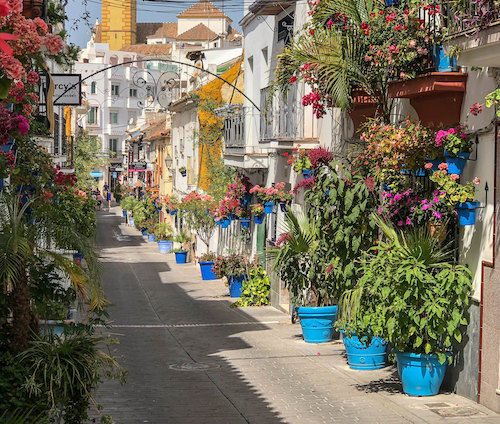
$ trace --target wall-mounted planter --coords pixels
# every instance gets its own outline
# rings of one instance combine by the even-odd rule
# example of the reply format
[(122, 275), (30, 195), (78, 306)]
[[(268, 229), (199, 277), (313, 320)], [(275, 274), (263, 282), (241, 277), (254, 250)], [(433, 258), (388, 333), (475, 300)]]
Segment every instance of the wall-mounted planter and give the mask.
[(455, 208), (458, 216), (459, 221), (459, 225), (466, 226), (475, 225), (477, 213), (477, 210), (480, 206), (480, 202), (466, 202), (462, 203), (458, 203)]
[(246, 218), (241, 218), (240, 220), (241, 228), (249, 228), (250, 226), (250, 219)]
[(183, 171), (179, 171), (182, 177), (186, 177), (187, 173), (187, 171), (185, 170)]
[(452, 157), (446, 149), (444, 152), (446, 164), (448, 165), (448, 170), (446, 171), (450, 174), (454, 174), (461, 175), (465, 167), (466, 163), (470, 156), (470, 153), (459, 152), (456, 157)]
[(262, 224), (264, 221), (265, 215), (263, 214), (261, 215), (255, 215), (254, 218), (254, 222), (257, 224)]
[(265, 214), (269, 214), (272, 213), (274, 208), (275, 204), (274, 202), (266, 202), (264, 205), (264, 212)]
[(456, 57), (452, 57), (446, 56), (442, 45), (434, 45), (431, 50), (431, 53), (435, 64), (435, 68), (437, 72), (456, 72), (458, 69)]
[(367, 119), (375, 116), (377, 109), (377, 105), (373, 99), (362, 89), (355, 89), (351, 91), (352, 103), (352, 109), (348, 112), (353, 122), (354, 128), (355, 134), (359, 128)]
[(288, 203), (284, 202), (280, 202), (280, 208), (283, 213), (286, 213), (288, 209)]
[(314, 175), (314, 170), (308, 170), (304, 169), (303, 171), (302, 169), (302, 174), (304, 179), (309, 179), (313, 177)]
[(409, 98), (411, 104), (415, 109), (422, 124), (434, 128), (440, 128), (451, 126), (460, 120), (460, 116), (464, 95), (466, 89), (467, 73), (451, 72), (432, 72), (412, 79), (393, 81), (389, 83), (388, 94), (389, 98)]

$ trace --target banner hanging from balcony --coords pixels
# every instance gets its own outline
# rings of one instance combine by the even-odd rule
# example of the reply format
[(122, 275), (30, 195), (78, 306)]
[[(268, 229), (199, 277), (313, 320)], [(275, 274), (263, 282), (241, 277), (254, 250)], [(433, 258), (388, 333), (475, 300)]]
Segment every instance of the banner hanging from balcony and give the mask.
[(54, 106), (77, 106), (81, 105), (82, 98), (81, 83), (81, 74), (53, 74), (51, 75), (54, 85), (54, 91), (53, 102)]

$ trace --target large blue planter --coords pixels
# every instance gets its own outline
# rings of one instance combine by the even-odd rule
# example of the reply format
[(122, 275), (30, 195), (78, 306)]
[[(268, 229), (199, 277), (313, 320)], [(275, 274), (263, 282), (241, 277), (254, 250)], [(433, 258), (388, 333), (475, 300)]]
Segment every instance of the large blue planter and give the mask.
[(156, 240), (155, 235), (156, 234), (150, 234), (146, 235), (148, 236), (148, 241), (150, 242), (154, 242)]
[(367, 344), (361, 341), (355, 334), (350, 337), (343, 336), (343, 342), (346, 349), (347, 358), (350, 368), (360, 370), (376, 370), (385, 367), (387, 356), (387, 342), (383, 339), (379, 337), (373, 337), (369, 346), (365, 346)]
[(240, 221), (241, 224), (241, 228), (249, 228), (250, 226), (250, 219), (246, 218), (241, 218)]
[(142, 230), (141, 232), (143, 236), (148, 236), (147, 230)]
[(304, 170), (306, 169), (302, 170), (302, 174), (304, 179), (309, 179), (313, 177), (314, 175), (314, 170)]
[(394, 351), (396, 356), (399, 376), (402, 383), (404, 392), (411, 396), (432, 396), (438, 394), (441, 385), (445, 375), (447, 362), (440, 364), (435, 354), (417, 354)]
[(257, 224), (262, 224), (264, 221), (265, 215), (263, 214), (261, 215), (255, 215), (254, 218), (254, 222)]
[(243, 281), (247, 278), (246, 277), (245, 275), (236, 276), (238, 275), (233, 275), (228, 277), (229, 288), (230, 296), (233, 297), (239, 297), (241, 296), (242, 288)]
[(231, 221), (230, 220), (226, 218), (227, 219), (223, 219), (218, 222), (220, 222), (220, 226), (224, 229), (228, 228), (230, 224)]
[(273, 202), (267, 202), (265, 203), (264, 204), (264, 212), (265, 214), (269, 214), (273, 212), (274, 207), (275, 203)]
[(129, 222), (130, 226), (134, 226), (134, 218), (129, 218)]
[(440, 45), (433, 45), (431, 52), (435, 62), (435, 67), (437, 72), (452, 72), (456, 71), (457, 67), (457, 62), (456, 57), (452, 57), (446, 56), (443, 47)]
[(122, 214), (124, 218), (125, 217), (126, 219), (127, 215), (127, 211), (126, 210), (122, 210)]
[(202, 280), (216, 280), (217, 278), (215, 274), (212, 270), (214, 263), (213, 261), (207, 261), (203, 262), (199, 261), (202, 276)]
[(183, 264), (187, 263), (187, 251), (177, 251), (179, 252), (175, 252), (175, 257), (177, 265), (178, 264)]
[(466, 226), (471, 225), (475, 225), (477, 212), (476, 209), (480, 206), (480, 202), (466, 202), (462, 203), (458, 203), (455, 208), (459, 219), (459, 225)]
[(465, 167), (466, 163), (470, 156), (470, 153), (461, 152), (455, 157), (451, 157), (448, 151), (446, 149), (444, 152), (446, 162), (448, 166), (448, 174), (454, 174), (461, 175)]
[(170, 211), (170, 215), (173, 215), (171, 216), (176, 215), (177, 215), (177, 208), (176, 210), (172, 210)]
[(338, 306), (325, 306), (323, 307), (300, 307), (298, 311), (304, 339), (307, 343), (323, 343), (331, 341), (333, 337), (333, 327), (335, 322)]
[(157, 242), (159, 249), (160, 253), (170, 253), (172, 249), (173, 245), (173, 242), (170, 240), (162, 240)]

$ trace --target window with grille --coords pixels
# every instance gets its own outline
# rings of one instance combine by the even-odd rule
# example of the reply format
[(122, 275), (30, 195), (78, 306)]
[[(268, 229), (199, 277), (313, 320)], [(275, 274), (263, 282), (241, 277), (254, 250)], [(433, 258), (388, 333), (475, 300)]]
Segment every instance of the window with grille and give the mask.
[(114, 96), (119, 96), (119, 85), (113, 84), (111, 86), (111, 94)]
[(87, 120), (88, 124), (97, 124), (98, 122), (98, 107), (91, 106), (87, 116)]
[(96, 82), (92, 82), (91, 85), (91, 94), (96, 94), (96, 86), (97, 86)]

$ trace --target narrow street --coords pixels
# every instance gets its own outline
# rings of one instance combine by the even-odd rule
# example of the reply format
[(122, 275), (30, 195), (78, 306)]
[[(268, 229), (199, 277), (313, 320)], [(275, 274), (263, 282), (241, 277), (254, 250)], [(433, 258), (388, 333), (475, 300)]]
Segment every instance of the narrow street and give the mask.
[(350, 370), (345, 362), (343, 344), (338, 341), (321, 345), (303, 343), (299, 324), (291, 325), (289, 317), (273, 308), (228, 308), (232, 302), (222, 281), (202, 281), (198, 267), (192, 264), (176, 265), (174, 255), (161, 255), (155, 243), (148, 243), (136, 229), (126, 226), (118, 208), (109, 211), (98, 212), (98, 245), (103, 264), (103, 288), (113, 305), (109, 310), (113, 324), (112, 331), (121, 343), (111, 347), (129, 373), (127, 385), (122, 386), (116, 381), (105, 383), (97, 394), (97, 401), (103, 405), (103, 414), (111, 414), (116, 424), (167, 423), (181, 424), (296, 423), (300, 424), (350, 422), (371, 424), (430, 423), (500, 423), (500, 416), (473, 402), (455, 395), (441, 395), (431, 398), (412, 398), (401, 394), (400, 384), (391, 367), (374, 372)]

